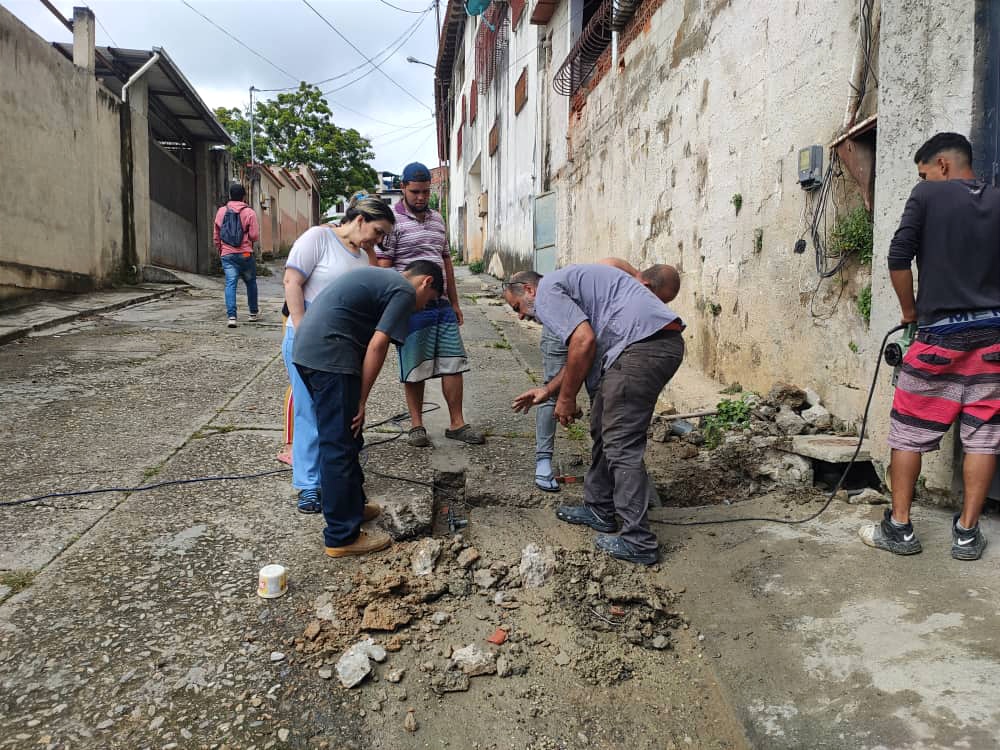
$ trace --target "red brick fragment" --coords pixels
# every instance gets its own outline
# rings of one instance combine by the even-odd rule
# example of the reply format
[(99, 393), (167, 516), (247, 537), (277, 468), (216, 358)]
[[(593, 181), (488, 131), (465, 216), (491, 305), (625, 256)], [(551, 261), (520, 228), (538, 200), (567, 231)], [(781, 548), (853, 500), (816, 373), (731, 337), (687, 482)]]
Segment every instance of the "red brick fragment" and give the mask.
[(506, 641), (508, 636), (505, 630), (501, 628), (497, 628), (493, 634), (486, 639), (490, 643), (497, 645), (502, 645)]

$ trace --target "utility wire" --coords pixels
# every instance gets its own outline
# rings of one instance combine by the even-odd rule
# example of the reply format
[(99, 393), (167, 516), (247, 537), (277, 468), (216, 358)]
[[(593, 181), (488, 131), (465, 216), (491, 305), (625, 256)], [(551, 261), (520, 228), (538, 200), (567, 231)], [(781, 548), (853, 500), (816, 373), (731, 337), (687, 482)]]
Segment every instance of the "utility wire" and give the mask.
[(411, 10), (407, 9), (396, 6), (386, 0), (378, 0), (383, 4), (398, 11), (406, 13), (416, 14), (421, 13), (427, 11)]
[(428, 105), (419, 99), (385, 72), (379, 65), (375, 63), (359, 48), (342, 33), (327, 19), (307, 0), (301, 1), (336, 34), (375, 68), (384, 77), (409, 97), (427, 109), (432, 110)]
[(186, 0), (181, 0), (182, 3), (202, 18), (221, 32), (251, 53), (291, 79), (297, 81), (301, 80), (258, 52), (221, 26), (205, 15)]
[(111, 42), (114, 47), (119, 47), (118, 43), (114, 40), (100, 19), (100, 16), (95, 13), (95, 18), (98, 24), (108, 38)]
[[(416, 32), (427, 16), (423, 15), (414, 25), (406, 36), (398, 40), (391, 52), (390, 56), (398, 51)], [(350, 86), (368, 76), (377, 69), (373, 67), (347, 83), (324, 92), (324, 95), (337, 92)], [(385, 59), (382, 63), (387, 62), (388, 58)]]
[[(390, 54), (396, 50), (394, 48), (405, 36), (408, 40), (407, 34), (413, 35), (410, 33), (422, 23), (425, 16), (433, 8), (433, 4), (421, 12), (422, 17), (416, 20), (413, 25), (404, 30), (401, 35), (372, 57), (373, 60), (379, 60), (388, 53)], [(343, 78), (365, 67), (369, 64), (367, 62), (358, 65), (348, 70), (333, 76), (319, 80), (310, 84), (316, 86)], [(298, 87), (281, 87), (283, 88), (263, 89), (256, 89), (257, 91), (268, 93), (288, 91)], [(387, 60), (381, 60), (382, 63)]]

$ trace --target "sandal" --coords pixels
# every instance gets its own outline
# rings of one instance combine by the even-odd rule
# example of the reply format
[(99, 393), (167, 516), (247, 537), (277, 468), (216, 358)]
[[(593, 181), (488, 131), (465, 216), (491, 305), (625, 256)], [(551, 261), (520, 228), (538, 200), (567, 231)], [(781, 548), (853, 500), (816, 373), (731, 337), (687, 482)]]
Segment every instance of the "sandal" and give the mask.
[(540, 489), (546, 492), (559, 492), (560, 488), (558, 482), (553, 474), (550, 473), (545, 475), (539, 474), (535, 474), (535, 486)]
[(300, 513), (307, 514), (317, 514), (322, 512), (322, 508), (320, 500), (319, 491), (314, 488), (301, 490), (298, 495), (298, 499), (297, 508)]
[(486, 441), (483, 434), (474, 429), (471, 425), (466, 424), (456, 430), (446, 429), (445, 433), (446, 437), (452, 439), (471, 444), (484, 444)]
[(432, 445), (425, 428), (421, 426), (410, 428), (408, 435), (408, 444), (413, 447), (431, 447)]
[(292, 467), (292, 455), (288, 452), (283, 450), (277, 454), (276, 459), (280, 462)]

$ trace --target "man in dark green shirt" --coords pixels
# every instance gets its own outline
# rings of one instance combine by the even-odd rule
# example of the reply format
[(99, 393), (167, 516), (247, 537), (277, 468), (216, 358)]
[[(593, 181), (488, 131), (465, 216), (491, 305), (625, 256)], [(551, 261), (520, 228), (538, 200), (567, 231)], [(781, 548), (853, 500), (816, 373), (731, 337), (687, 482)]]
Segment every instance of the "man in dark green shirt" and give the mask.
[(321, 483), (321, 502), (326, 524), (324, 536), (326, 554), (332, 557), (359, 555), (383, 549), (392, 543), (388, 534), (362, 529), (362, 523), (378, 515), (379, 509), (373, 505), (366, 508), (362, 470), (359, 460), (367, 399), (384, 362), (390, 342), (400, 343), (406, 338), (411, 313), (438, 299), (444, 291), (443, 275), (436, 263), (417, 261), (407, 266), (402, 275), (389, 269), (361, 268), (337, 278), (313, 300), (297, 328), (292, 358), (312, 397), (318, 429)]

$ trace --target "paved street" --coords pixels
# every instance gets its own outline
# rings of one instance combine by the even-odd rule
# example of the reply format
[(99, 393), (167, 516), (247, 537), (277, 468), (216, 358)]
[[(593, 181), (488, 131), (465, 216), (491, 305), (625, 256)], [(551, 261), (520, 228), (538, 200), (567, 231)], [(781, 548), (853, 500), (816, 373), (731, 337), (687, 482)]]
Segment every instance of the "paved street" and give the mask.
[[(52, 499), (0, 510), (0, 748), (532, 748), (890, 748), (989, 747), (1000, 726), (988, 692), (999, 663), (994, 553), (971, 566), (947, 558), (947, 513), (918, 508), (926, 552), (914, 559), (887, 558), (859, 544), (853, 531), (881, 509), (835, 503), (818, 522), (799, 527), (758, 524), (685, 528), (658, 525), (664, 562), (642, 571), (594, 556), (588, 531), (556, 522), (551, 505), (579, 497), (579, 484), (554, 497), (532, 489), (533, 418), (510, 413), (509, 398), (537, 378), (537, 330), (520, 323), (462, 270), (463, 330), (474, 370), (466, 378), (466, 417), (490, 434), (480, 449), (445, 440), (443, 410), (427, 415), (435, 450), (424, 453), (397, 440), (369, 451), (368, 490), (407, 523), (433, 525), (440, 548), (435, 574), (423, 580), (412, 572), (425, 534), (366, 560), (330, 560), (321, 554), (321, 519), (296, 514), (288, 474)], [(276, 471), (285, 375), (280, 358), (280, 285), (276, 276), (261, 279), (266, 321), (228, 331), (217, 278), (141, 304), (70, 321), (0, 347), (0, 435), (8, 466), (0, 478), (0, 501), (59, 492)], [(658, 520), (699, 519), (744, 513), (800, 516), (811, 510), (774, 493), (730, 507), (657, 509)], [(334, 670), (345, 647), (368, 635), (388, 649), (388, 660), (357, 688), (342, 688)], [(465, 677), (452, 666), (456, 650), (485, 642), (498, 626), (506, 635), (488, 675)], [(523, 549), (530, 542), (551, 549), (558, 566), (550, 583), (534, 590), (523, 579)], [(714, 387), (687, 371), (665, 394), (682, 409), (704, 407), (718, 397)], [(376, 422), (404, 410), (392, 360), (377, 385), (368, 419)], [(255, 596), (257, 570), (274, 561), (290, 569), (290, 593), (270, 602)], [(589, 446), (581, 433), (560, 431), (559, 454), (567, 473), (582, 473)], [(466, 505), (447, 492), (383, 477), (380, 473), (429, 483), (464, 477)], [(454, 539), (441, 512), (449, 505), (471, 525)], [(651, 470), (677, 459), (669, 443), (652, 447)], [(370, 443), (398, 434), (391, 424), (367, 432)], [(990, 518), (985, 533), (1000, 540), (1000, 527)], [(435, 385), (427, 399), (443, 404)]]

